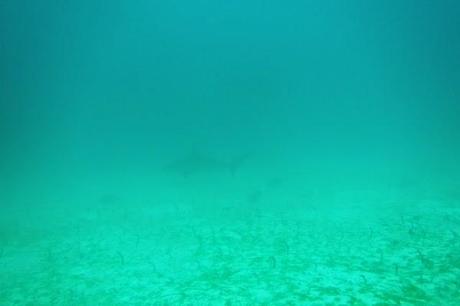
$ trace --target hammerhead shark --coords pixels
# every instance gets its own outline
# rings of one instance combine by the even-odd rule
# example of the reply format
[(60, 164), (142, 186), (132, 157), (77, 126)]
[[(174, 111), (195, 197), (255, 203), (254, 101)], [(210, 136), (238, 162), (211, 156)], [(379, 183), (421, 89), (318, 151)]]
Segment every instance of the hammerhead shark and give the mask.
[(221, 160), (195, 152), (193, 152), (166, 165), (163, 170), (170, 173), (180, 174), (184, 177), (192, 176), (196, 174), (216, 173), (227, 172), (233, 176), (246, 160), (249, 156), (244, 155), (228, 160)]

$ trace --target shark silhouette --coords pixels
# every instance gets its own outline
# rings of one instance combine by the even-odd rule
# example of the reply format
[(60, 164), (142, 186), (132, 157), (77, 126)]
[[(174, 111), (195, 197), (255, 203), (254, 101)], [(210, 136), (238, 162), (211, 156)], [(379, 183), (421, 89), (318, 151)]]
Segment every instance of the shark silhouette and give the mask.
[(198, 174), (217, 173), (227, 172), (233, 176), (249, 156), (245, 155), (228, 160), (222, 160), (214, 158), (210, 156), (201, 154), (196, 152), (193, 152), (166, 165), (163, 170), (169, 173), (181, 174), (183, 177), (187, 177)]

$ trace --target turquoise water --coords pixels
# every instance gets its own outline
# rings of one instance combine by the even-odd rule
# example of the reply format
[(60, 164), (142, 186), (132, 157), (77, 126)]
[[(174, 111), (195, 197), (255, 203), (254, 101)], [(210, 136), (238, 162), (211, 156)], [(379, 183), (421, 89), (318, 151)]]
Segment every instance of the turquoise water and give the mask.
[(0, 305), (460, 305), (460, 33), (460, 5), (453, 1), (338, 1), (69, 1), (65, 2), (8, 0), (0, 2), (0, 257)]

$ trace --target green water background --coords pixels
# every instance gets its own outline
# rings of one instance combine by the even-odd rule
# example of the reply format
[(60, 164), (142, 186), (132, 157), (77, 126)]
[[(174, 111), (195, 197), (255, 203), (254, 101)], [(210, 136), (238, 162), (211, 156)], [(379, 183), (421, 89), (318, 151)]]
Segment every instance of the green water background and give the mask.
[(250, 152), (256, 156), (282, 154), (289, 156), (290, 162), (326, 154), (333, 159), (351, 155), (389, 157), (399, 154), (411, 157), (448, 155), (458, 148), (459, 112), (459, 69), (460, 40), (458, 15), (460, 8), (454, 1), (431, 2), (427, 1), (317, 1), (297, 2), (233, 1), (224, 3), (211, 1), (115, 2), (74, 1), (58, 4), (52, 2), (4, 1), (1, 5), (1, 97), (2, 161), (11, 175), (31, 172), (48, 174), (57, 170), (82, 169), (99, 173), (105, 168), (144, 169), (168, 156), (196, 148), (226, 154)]

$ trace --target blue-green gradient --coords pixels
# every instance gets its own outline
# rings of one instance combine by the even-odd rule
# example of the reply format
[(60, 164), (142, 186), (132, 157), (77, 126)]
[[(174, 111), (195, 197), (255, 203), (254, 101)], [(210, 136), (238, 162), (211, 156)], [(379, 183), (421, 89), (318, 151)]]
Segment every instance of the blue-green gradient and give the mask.
[(122, 1), (50, 1), (2, 0), (0, 6), (0, 305), (454, 305), (460, 304), (460, 38), (460, 2), (452, 0), (430, 1), (421, 0), (213, 1), (208, 0)]

